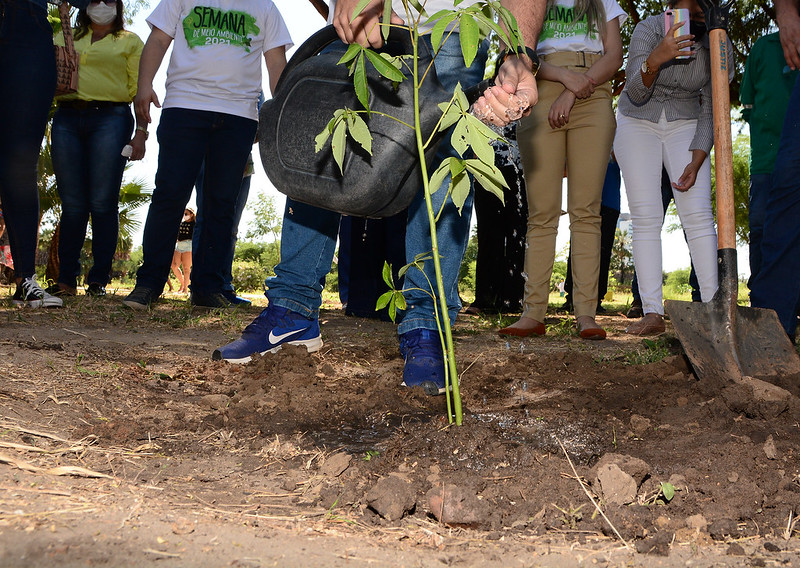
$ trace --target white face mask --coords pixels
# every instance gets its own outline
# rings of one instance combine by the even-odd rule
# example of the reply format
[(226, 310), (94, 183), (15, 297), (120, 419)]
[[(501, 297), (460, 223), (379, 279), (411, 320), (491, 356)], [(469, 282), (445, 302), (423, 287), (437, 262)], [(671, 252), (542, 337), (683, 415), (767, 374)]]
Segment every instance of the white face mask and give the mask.
[(93, 23), (100, 25), (107, 25), (114, 21), (116, 17), (117, 9), (116, 4), (112, 5), (109, 5), (104, 2), (98, 3), (90, 3), (86, 10), (89, 17)]

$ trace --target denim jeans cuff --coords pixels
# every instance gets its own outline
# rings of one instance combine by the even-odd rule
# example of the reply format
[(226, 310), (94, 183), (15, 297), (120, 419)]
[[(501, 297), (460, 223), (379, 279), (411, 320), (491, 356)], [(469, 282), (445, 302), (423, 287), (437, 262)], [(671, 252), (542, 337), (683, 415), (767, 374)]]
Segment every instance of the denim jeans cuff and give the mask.
[(425, 329), (434, 331), (438, 330), (436, 320), (428, 317), (415, 317), (413, 318), (405, 317), (398, 327), (398, 335), (402, 335), (411, 331), (418, 329)]
[(276, 298), (270, 297), (268, 293), (267, 296), (270, 304), (290, 310), (310, 319), (319, 319), (319, 310), (310, 309), (306, 306), (299, 302), (288, 298)]

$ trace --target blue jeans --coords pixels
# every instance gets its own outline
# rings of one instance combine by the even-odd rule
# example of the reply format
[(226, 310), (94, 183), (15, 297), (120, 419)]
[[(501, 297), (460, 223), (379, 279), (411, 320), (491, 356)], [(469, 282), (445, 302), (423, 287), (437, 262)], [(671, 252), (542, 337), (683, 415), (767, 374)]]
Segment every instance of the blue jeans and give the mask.
[(92, 229), (92, 250), (93, 264), (87, 276), (87, 283), (97, 283), (104, 286), (108, 283), (119, 234), (119, 196), (126, 159), (121, 155), (122, 148), (130, 141), (134, 123), (130, 107), (121, 105), (95, 109), (78, 110), (59, 107), (54, 116), (51, 136), (53, 169), (56, 175), (58, 193), (62, 203), (62, 210), (58, 249), (60, 267), (58, 282), (74, 288), (81, 270), (80, 257), (86, 235), (87, 224), (91, 215)]
[(749, 245), (750, 283), (759, 271), (762, 263), (761, 244), (763, 238), (764, 224), (768, 199), (773, 180), (773, 174), (751, 174), (750, 179), (749, 204)]
[(179, 225), (202, 163), (206, 161), (202, 198), (198, 198), (198, 216), (205, 215), (205, 226), (199, 237), (198, 246), (193, 248), (192, 287), (194, 292), (209, 293), (222, 292), (224, 284), (225, 261), (229, 253), (230, 236), (234, 226), (236, 203), (248, 155), (252, 147), (257, 125), (256, 121), (224, 113), (176, 108), (169, 108), (162, 111), (158, 130), (159, 156), (155, 187), (145, 226), (143, 241), (143, 264), (137, 272), (137, 285), (152, 289), (156, 295), (161, 293), (169, 275)]
[[(219, 268), (223, 271), (220, 275), (224, 283), (222, 290), (231, 292), (235, 290), (232, 284), (232, 265), (234, 258), (239, 224), (248, 199), (251, 181), (251, 175), (242, 178), (235, 206), (234, 220), (230, 237), (228, 253)], [(200, 236), (204, 222), (205, 215), (199, 209), (193, 234), (192, 245), (193, 250), (198, 250), (200, 245)], [(195, 182), (195, 187), (198, 204), (202, 200), (205, 172), (205, 165), (203, 164)], [(189, 288), (194, 289), (193, 283)]]
[(35, 273), (35, 261), (39, 224), (39, 201), (37, 181), (38, 177), (37, 165), (56, 81), (55, 60), (52, 41), (52, 29), (48, 22), (44, 8), (28, 1), (12, 0), (0, 0), (0, 75), (3, 85), (0, 89), (0, 197), (15, 266), (15, 277), (27, 278)]
[[(324, 210), (287, 199), (281, 238), (281, 262), (275, 268), (276, 276), (266, 281), (270, 303), (295, 311), (307, 317), (318, 317), (322, 290), (333, 259), (340, 218), (338, 213)], [(458, 273), (468, 237), (473, 198), (470, 193), (460, 217), (451, 200), (442, 216), (437, 227), (444, 280), (452, 322), (460, 307), (457, 289)], [(459, 80), (464, 88), (479, 82), (482, 78), (489, 44), (484, 42), (472, 66), (467, 70), (462, 59), (458, 35), (454, 34), (444, 45), (437, 56), (435, 65), (438, 78), (445, 88), (452, 90)], [(406, 256), (413, 260), (416, 254), (431, 250), (427, 214), (424, 210), (424, 198), (421, 190), (409, 209), (406, 242)], [(401, 334), (416, 328), (436, 329), (432, 300), (423, 294), (407, 292), (408, 311), (413, 315), (406, 315), (398, 330)], [(435, 159), (427, 166), (430, 175), (443, 159), (454, 154), (448, 136), (441, 145)], [(434, 208), (438, 210), (447, 194), (448, 176), (440, 190), (433, 195)], [(406, 275), (406, 288), (414, 286), (408, 279), (416, 270), (410, 270)], [(433, 282), (432, 263), (426, 263), (426, 271)], [(424, 278), (421, 274), (415, 277), (417, 283)], [(430, 289), (426, 281), (423, 289)]]
[(784, 121), (780, 144), (774, 168), (773, 181), (766, 207), (761, 245), (761, 266), (751, 284), (751, 304), (756, 307), (769, 308), (775, 310), (787, 334), (794, 339), (797, 326), (797, 308), (800, 301), (800, 215), (800, 77), (798, 77), (791, 95)]

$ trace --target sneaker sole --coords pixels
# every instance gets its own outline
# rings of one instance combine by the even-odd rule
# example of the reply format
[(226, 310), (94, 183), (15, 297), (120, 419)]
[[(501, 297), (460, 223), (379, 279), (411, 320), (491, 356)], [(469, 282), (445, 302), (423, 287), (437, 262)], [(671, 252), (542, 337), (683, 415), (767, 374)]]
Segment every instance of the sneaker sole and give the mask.
[(400, 385), (407, 388), (414, 388), (421, 387), (426, 395), (431, 396), (435, 396), (444, 394), (446, 390), (445, 386), (440, 388), (432, 381), (425, 381), (417, 385), (411, 386), (407, 385), (404, 381)]
[(141, 311), (146, 310), (150, 307), (146, 304), (142, 304), (137, 302), (126, 300), (122, 300), (122, 304), (132, 309)]
[[(292, 345), (305, 346), (309, 353), (313, 353), (317, 351), (324, 345), (320, 335), (317, 337), (309, 340), (291, 341), (277, 346), (272, 349), (260, 353), (262, 356), (268, 353), (275, 353), (279, 351), (283, 345)], [(234, 359), (232, 358), (224, 358), (219, 350), (215, 350), (212, 354), (212, 360), (218, 361), (223, 360), (233, 364), (246, 364), (252, 360), (252, 356), (247, 356), (243, 358)]]
[(23, 300), (12, 300), (13, 305), (17, 307), (24, 308), (24, 307), (37, 308), (45, 307), (46, 308), (58, 308), (63, 307), (63, 301), (57, 297), (52, 299), (42, 300), (27, 301)]

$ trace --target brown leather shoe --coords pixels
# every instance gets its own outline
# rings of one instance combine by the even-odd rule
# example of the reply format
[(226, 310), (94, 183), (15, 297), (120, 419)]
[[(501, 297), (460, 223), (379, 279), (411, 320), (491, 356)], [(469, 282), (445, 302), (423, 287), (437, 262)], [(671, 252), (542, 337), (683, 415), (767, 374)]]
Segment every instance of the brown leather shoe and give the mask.
[(579, 330), (579, 336), (584, 339), (591, 340), (601, 340), (606, 339), (607, 335), (606, 331), (604, 329), (597, 327), (599, 328), (590, 328)]
[[(591, 340), (603, 340), (607, 336), (606, 331), (599, 326), (594, 319), (588, 316), (579, 316), (576, 320), (576, 324), (579, 336), (584, 339)], [(583, 324), (580, 320), (583, 319)]]
[(544, 323), (538, 322), (533, 328), (520, 328), (511, 326), (498, 330), (498, 334), (502, 336), (531, 337), (529, 336), (543, 336), (546, 332), (546, 328)]
[[(628, 326), (625, 331), (626, 333), (639, 336), (658, 335), (665, 332), (665, 323), (662, 316), (655, 314), (646, 314), (645, 316)], [(657, 316), (657, 319), (649, 316)]]

